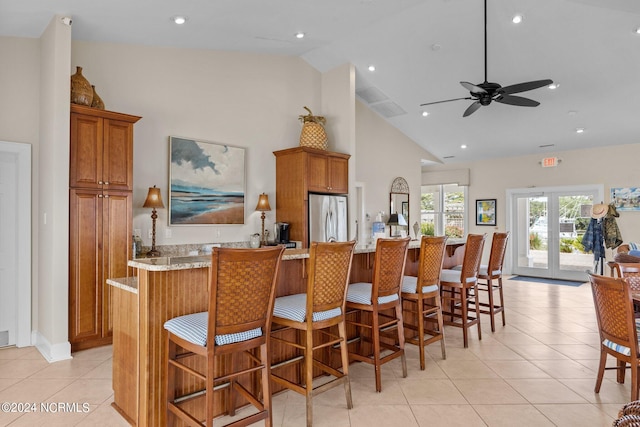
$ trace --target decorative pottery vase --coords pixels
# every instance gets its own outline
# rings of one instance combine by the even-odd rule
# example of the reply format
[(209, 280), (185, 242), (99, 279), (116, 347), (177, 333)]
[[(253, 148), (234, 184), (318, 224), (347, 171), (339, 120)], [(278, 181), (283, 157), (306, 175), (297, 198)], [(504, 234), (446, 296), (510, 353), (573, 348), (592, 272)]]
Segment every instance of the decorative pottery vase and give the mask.
[(75, 68), (77, 69), (75, 74), (71, 76), (71, 98), (70, 96), (71, 103), (83, 105), (90, 106), (92, 105), (93, 95), (93, 90), (89, 82), (82, 74), (82, 67), (78, 66)]
[(94, 85), (91, 85), (93, 96), (92, 100), (91, 107), (103, 110), (105, 109), (105, 106), (103, 101), (97, 93), (96, 93)]
[(321, 116), (314, 116), (309, 108), (305, 106), (304, 109), (308, 111), (309, 114), (299, 116), (299, 120), (303, 121), (303, 125), (300, 137), (300, 146), (304, 146), (324, 150), (326, 150), (328, 142), (326, 133), (323, 125), (325, 122), (325, 118)]

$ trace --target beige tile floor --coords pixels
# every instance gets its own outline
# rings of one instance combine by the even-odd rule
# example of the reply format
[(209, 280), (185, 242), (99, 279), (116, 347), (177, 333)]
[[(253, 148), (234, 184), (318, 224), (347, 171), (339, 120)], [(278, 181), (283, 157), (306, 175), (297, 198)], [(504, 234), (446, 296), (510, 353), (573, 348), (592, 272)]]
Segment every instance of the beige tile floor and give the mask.
[[(337, 387), (314, 398), (314, 425), (318, 427), (425, 426), (610, 426), (620, 407), (630, 399), (629, 374), (625, 385), (616, 384), (614, 371), (607, 372), (600, 394), (593, 393), (599, 354), (597, 327), (589, 285), (571, 287), (504, 280), (508, 325), (491, 334), (487, 316), (482, 317), (483, 340), (479, 341), (475, 332), (467, 350), (462, 347), (461, 329), (446, 329), (447, 359), (442, 361), (439, 344), (428, 347), (427, 370), (419, 371), (416, 346), (407, 345), (408, 377), (402, 379), (399, 363), (393, 362), (383, 367), (383, 392), (375, 393), (372, 366), (360, 364), (350, 366), (354, 408), (347, 411), (342, 387)], [(74, 359), (48, 364), (34, 347), (0, 349), (0, 402), (72, 403), (87, 404), (87, 412), (81, 405), (77, 412), (23, 413), (0, 412), (0, 426), (128, 426), (110, 405), (113, 399), (111, 387), (111, 346), (74, 353)], [(303, 426), (305, 421), (304, 397), (291, 392), (283, 392), (274, 397), (274, 426)]]

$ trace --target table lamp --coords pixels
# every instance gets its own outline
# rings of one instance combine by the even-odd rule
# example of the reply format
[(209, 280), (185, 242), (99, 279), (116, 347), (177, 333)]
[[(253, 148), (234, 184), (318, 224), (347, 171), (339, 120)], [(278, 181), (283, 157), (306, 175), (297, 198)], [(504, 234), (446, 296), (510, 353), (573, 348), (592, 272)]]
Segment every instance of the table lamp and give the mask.
[(144, 208), (152, 208), (152, 212), (151, 216), (152, 220), (152, 243), (151, 250), (147, 254), (148, 257), (156, 257), (160, 256), (160, 252), (156, 248), (155, 244), (156, 240), (156, 232), (157, 208), (164, 208), (161, 196), (160, 189), (155, 186), (149, 188), (147, 197), (143, 205)]
[(259, 195), (259, 199), (255, 210), (261, 212), (261, 243), (263, 246), (267, 244), (265, 237), (265, 220), (266, 216), (265, 212), (271, 210), (268, 199), (268, 195), (264, 193)]

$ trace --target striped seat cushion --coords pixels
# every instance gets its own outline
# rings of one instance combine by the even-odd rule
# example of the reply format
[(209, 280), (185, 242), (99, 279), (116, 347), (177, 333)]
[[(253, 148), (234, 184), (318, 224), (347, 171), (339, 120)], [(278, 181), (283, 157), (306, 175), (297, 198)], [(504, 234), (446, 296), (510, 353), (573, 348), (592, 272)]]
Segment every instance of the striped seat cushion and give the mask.
[[(349, 285), (347, 295), (347, 301), (360, 304), (368, 305), (372, 305), (371, 295), (372, 289), (372, 283), (367, 283), (362, 282), (358, 283), (354, 283)], [(383, 304), (391, 302), (399, 299), (399, 297), (396, 293), (392, 295), (378, 297), (378, 304)]]
[[(626, 356), (631, 356), (631, 348), (616, 343), (607, 339), (603, 340), (603, 345), (613, 350)], [(640, 333), (640, 318), (635, 320), (636, 330), (639, 335)]]
[[(402, 293), (416, 294), (417, 284), (417, 277), (413, 276), (404, 276), (403, 279), (402, 289)], [(438, 284), (426, 286), (422, 286), (422, 294), (427, 293), (436, 292), (438, 289)]]
[[(275, 300), (273, 313), (274, 317), (278, 317), (300, 322), (306, 321), (306, 294), (295, 294), (293, 295), (285, 296), (276, 298)], [(312, 322), (330, 319), (341, 315), (342, 311), (340, 307), (320, 312), (314, 312), (312, 315)]]
[[(208, 312), (201, 312), (177, 317), (169, 320), (164, 324), (164, 328), (175, 335), (190, 342), (205, 347), (207, 341), (208, 319)], [(262, 335), (261, 327), (238, 333), (230, 334), (216, 335), (214, 341), (216, 345), (224, 345), (244, 341), (258, 337)]]
[[(479, 269), (479, 270), (478, 274), (484, 276), (488, 276), (488, 265), (481, 265)], [(491, 275), (494, 276), (501, 275), (503, 271), (499, 270), (494, 270)]]
[[(440, 282), (461, 283), (461, 271), (454, 270), (450, 269), (441, 270)], [(470, 277), (466, 280), (469, 284), (477, 281), (476, 277)]]

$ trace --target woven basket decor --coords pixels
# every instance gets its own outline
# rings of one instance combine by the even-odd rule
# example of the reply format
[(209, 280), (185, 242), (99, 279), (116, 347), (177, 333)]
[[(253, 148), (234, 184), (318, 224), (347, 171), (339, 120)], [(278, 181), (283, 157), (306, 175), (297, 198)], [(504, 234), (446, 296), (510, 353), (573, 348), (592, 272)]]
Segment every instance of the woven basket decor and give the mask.
[(303, 123), (303, 125), (300, 137), (300, 146), (310, 147), (316, 149), (327, 150), (328, 142), (326, 133), (323, 126), (325, 122), (325, 118), (321, 116), (314, 116), (309, 108), (305, 106), (304, 109), (308, 111), (308, 115), (300, 115), (299, 118)]

